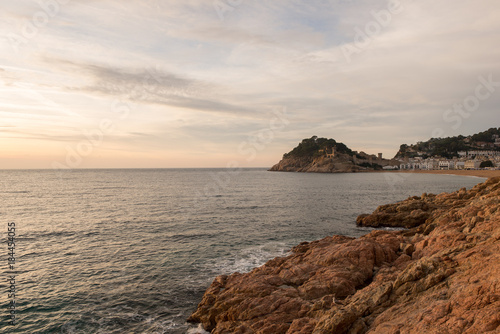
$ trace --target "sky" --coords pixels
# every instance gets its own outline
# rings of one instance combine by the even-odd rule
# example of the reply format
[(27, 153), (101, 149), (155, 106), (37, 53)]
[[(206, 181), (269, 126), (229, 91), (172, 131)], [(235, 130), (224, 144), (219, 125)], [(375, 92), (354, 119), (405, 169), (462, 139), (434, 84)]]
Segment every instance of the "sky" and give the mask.
[(401, 144), (461, 134), (468, 135), (499, 125), (500, 83), (500, 2), (493, 0), (466, 1), (458, 0), (330, 0), (186, 0), (180, 1), (136, 0), (0, 0), (0, 169), (21, 168), (127, 168), (270, 167), (303, 139), (314, 136), (333, 138), (356, 150), (393, 157)]

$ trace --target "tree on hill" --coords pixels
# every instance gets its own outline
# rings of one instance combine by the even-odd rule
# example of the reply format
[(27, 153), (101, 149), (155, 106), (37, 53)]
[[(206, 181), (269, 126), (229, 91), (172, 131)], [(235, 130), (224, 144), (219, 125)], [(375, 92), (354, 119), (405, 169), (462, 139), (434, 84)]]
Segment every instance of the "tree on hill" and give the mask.
[(470, 137), (472, 141), (481, 142), (486, 142), (491, 143), (496, 141), (493, 139), (493, 135), (500, 135), (500, 128), (491, 128), (486, 131), (482, 132), (481, 132)]
[(358, 165), (362, 167), (373, 168), (375, 170), (381, 170), (384, 168), (380, 165), (375, 163), (371, 164), (367, 162), (364, 162)]
[(494, 166), (494, 165), (492, 161), (489, 160), (481, 162), (480, 167), (481, 168), (495, 167)]
[[(468, 138), (461, 135), (455, 137), (437, 138), (432, 138), (425, 142), (420, 142), (409, 146), (405, 144), (401, 145), (400, 149), (396, 155), (396, 158), (413, 158), (417, 156), (429, 157), (436, 156), (447, 158), (452, 158), (458, 155), (458, 151), (463, 151), (476, 150), (478, 146), (477, 142), (484, 142), (491, 143), (495, 141), (493, 135), (500, 135), (500, 128), (490, 128), (489, 130), (473, 135)], [(492, 149), (498, 150), (498, 148), (489, 148)]]
[(313, 136), (307, 139), (303, 139), (301, 143), (291, 151), (285, 154), (284, 153), (284, 157), (313, 157), (318, 156), (321, 149), (330, 149), (331, 147), (335, 147), (336, 151), (340, 153), (353, 154), (352, 150), (350, 149), (344, 144), (340, 142), (336, 142), (334, 139), (320, 138)]

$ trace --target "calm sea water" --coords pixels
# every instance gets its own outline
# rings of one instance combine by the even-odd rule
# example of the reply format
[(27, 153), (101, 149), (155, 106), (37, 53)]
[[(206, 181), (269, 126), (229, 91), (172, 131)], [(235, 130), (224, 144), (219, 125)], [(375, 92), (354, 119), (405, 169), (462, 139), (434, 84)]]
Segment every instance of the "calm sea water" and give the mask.
[[(196, 307), (204, 292), (215, 276), (236, 271), (245, 272), (276, 256), (285, 254), (293, 245), (335, 234), (358, 236), (368, 233), (369, 229), (355, 227), (356, 215), (370, 212), (380, 205), (428, 192), (438, 193), (475, 185), (484, 179), (441, 175), (372, 173), (362, 174), (313, 174), (268, 172), (262, 169), (247, 169), (232, 173), (219, 169), (184, 169), (180, 170), (79, 170), (60, 174), (51, 170), (29, 171), (0, 171), (0, 227), (4, 250), (0, 252), (1, 282), (0, 333), (187, 333), (191, 329), (184, 321)], [(14, 327), (8, 326), (7, 265), (7, 222), (15, 222), (17, 228), (16, 261), (17, 314), (18, 324)]]

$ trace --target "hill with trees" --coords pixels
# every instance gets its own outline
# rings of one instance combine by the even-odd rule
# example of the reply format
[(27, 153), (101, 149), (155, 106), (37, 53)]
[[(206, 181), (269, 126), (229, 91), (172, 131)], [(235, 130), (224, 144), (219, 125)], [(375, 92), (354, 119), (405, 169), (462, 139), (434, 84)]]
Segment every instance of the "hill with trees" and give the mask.
[(409, 145), (405, 144), (401, 145), (399, 150), (394, 159), (421, 157), (425, 158), (432, 157), (441, 157), (450, 159), (458, 155), (458, 151), (485, 150), (491, 150), (500, 151), (500, 147), (498, 139), (500, 136), (500, 128), (490, 128), (489, 130), (465, 137), (461, 135), (453, 137), (441, 138), (432, 138), (425, 142), (418, 142), (417, 144)]
[(303, 139), (299, 145), (289, 152), (284, 154), (283, 158), (304, 157), (317, 157), (321, 155), (320, 150), (326, 150), (335, 147), (336, 151), (340, 153), (347, 154), (353, 154), (353, 151), (344, 144), (340, 142), (336, 142), (334, 139), (320, 138), (314, 136), (308, 139)]
[(304, 139), (294, 148), (289, 152), (284, 154), (282, 160), (271, 168), (271, 171), (315, 172), (326, 173), (351, 172), (371, 171), (381, 169), (385, 166), (396, 166), (400, 162), (384, 159), (375, 155), (370, 155), (363, 152), (357, 152), (352, 150), (343, 143), (333, 139), (321, 138), (313, 136), (310, 138)]

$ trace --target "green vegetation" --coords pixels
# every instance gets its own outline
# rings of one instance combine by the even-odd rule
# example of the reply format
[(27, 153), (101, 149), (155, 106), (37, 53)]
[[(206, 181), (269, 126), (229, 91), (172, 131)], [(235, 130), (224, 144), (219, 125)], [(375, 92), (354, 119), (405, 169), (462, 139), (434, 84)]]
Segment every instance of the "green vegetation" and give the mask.
[(400, 146), (400, 149), (395, 158), (413, 158), (419, 156), (424, 158), (437, 156), (451, 159), (455, 156), (457, 156), (459, 151), (478, 150), (500, 150), (500, 148), (493, 145), (495, 141), (494, 135), (500, 135), (500, 128), (490, 128), (489, 130), (467, 137), (461, 136), (442, 138), (432, 138), (425, 142), (419, 142), (416, 144), (410, 145), (404, 144)]
[(371, 164), (367, 162), (366, 162), (359, 164), (359, 166), (369, 168), (373, 168), (375, 170), (381, 170), (384, 168), (380, 165), (375, 163)]
[(500, 137), (500, 128), (491, 128), (488, 130), (471, 136), (471, 140), (477, 142), (481, 142), (492, 143), (496, 141), (493, 139), (493, 135), (499, 135)]
[(492, 161), (489, 160), (481, 162), (480, 167), (481, 168), (495, 167), (494, 166), (494, 165)]
[(334, 139), (320, 138), (314, 136), (308, 139), (303, 139), (301, 143), (291, 151), (288, 153), (284, 154), (284, 158), (293, 157), (316, 157), (320, 155), (319, 151), (322, 149), (329, 149), (335, 147), (336, 151), (340, 153), (353, 154), (353, 151), (344, 144), (340, 142), (336, 142)]

